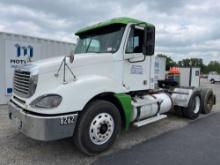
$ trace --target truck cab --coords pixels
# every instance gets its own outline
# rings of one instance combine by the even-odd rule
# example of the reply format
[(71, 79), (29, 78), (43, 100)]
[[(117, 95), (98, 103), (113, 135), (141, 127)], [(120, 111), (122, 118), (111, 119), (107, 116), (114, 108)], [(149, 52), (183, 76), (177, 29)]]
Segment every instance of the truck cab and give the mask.
[[(154, 26), (143, 22), (131, 19), (125, 18), (119, 19), (114, 19), (109, 22), (109, 26), (107, 23), (100, 23), (100, 24), (82, 29), (75, 34), (79, 36), (79, 40), (75, 50), (75, 55), (90, 56), (94, 59), (101, 59), (99, 58), (107, 59), (108, 57), (110, 63), (109, 63), (103, 64), (107, 67), (100, 70), (108, 69), (106, 77), (110, 77), (119, 83), (122, 88), (126, 91), (133, 91), (142, 90), (146, 89), (153, 88), (153, 72), (148, 72), (154, 68), (152, 61), (150, 61), (154, 59), (152, 58), (154, 47)], [(147, 55), (147, 50), (143, 51), (144, 37), (144, 24), (148, 27), (150, 32), (147, 34), (152, 38), (148, 41), (151, 45), (151, 54)], [(112, 66), (106, 66), (109, 64)], [(142, 76), (144, 73), (145, 77)]]
[(75, 143), (81, 151), (89, 155), (96, 154), (109, 148), (113, 143), (122, 128), (126, 130), (131, 126), (139, 127), (163, 119), (168, 115), (164, 114), (169, 111), (174, 107), (180, 107), (185, 110), (185, 116), (193, 119), (197, 118), (201, 108), (201, 99), (200, 94), (197, 90), (185, 88), (184, 89), (176, 88), (169, 91), (162, 89), (156, 89), (154, 85), (154, 66), (155, 26), (146, 22), (130, 18), (115, 18), (79, 30), (75, 34), (79, 37), (75, 52), (66, 56), (39, 61), (34, 62), (15, 69), (14, 76), (14, 91), (9, 103), (9, 117), (15, 124), (19, 130), (27, 136), (34, 139), (45, 141), (56, 140), (69, 137), (73, 137)]

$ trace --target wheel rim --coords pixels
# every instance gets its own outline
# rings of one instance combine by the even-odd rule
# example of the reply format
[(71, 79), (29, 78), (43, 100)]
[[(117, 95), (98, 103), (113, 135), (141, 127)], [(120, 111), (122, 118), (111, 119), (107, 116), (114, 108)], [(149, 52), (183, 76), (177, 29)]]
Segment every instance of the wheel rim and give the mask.
[(213, 105), (213, 98), (211, 94), (208, 98), (207, 105), (209, 109), (211, 109)]
[(200, 108), (200, 97), (198, 96), (196, 96), (194, 102), (194, 108), (193, 112), (196, 114), (199, 112)]
[(89, 131), (89, 135), (92, 142), (97, 145), (101, 145), (105, 143), (109, 140), (113, 133), (114, 129), (114, 121), (111, 115), (107, 113), (101, 113), (96, 116), (95, 116), (90, 125)]

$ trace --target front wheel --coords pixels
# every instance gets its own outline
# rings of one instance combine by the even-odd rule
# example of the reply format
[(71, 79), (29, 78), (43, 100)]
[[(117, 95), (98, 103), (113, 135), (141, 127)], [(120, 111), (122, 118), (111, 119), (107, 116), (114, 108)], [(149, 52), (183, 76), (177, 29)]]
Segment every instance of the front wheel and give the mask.
[(213, 79), (211, 79), (211, 84), (215, 84), (215, 80)]
[(83, 152), (88, 155), (93, 155), (101, 152), (107, 149), (112, 145), (121, 129), (121, 119), (119, 111), (113, 104), (107, 101), (101, 100), (98, 100), (91, 102), (84, 110), (80, 115), (78, 125), (77, 123), (76, 132), (74, 139), (75, 143), (79, 149)]

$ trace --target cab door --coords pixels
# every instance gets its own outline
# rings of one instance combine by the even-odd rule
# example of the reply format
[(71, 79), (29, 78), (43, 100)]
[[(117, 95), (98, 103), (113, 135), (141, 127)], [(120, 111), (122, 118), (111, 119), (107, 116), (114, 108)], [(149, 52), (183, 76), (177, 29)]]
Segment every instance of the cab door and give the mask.
[(144, 32), (144, 28), (135, 26), (131, 26), (128, 37), (127, 38), (124, 51), (124, 67), (123, 76), (124, 76), (123, 80), (123, 84), (128, 90), (133, 91), (141, 90), (145, 90), (150, 88), (152, 82), (150, 82), (151, 78), (152, 66), (151, 64), (154, 63), (154, 62), (150, 56), (146, 56), (143, 54), (143, 50)]

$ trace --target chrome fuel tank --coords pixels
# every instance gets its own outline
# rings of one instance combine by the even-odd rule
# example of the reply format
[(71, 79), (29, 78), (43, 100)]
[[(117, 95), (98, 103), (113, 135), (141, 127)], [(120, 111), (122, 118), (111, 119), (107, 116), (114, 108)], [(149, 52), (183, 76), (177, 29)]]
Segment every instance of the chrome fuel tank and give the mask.
[(137, 121), (145, 119), (156, 115), (157, 114), (162, 114), (167, 112), (170, 111), (173, 105), (172, 99), (171, 98), (169, 94), (163, 93), (157, 93), (159, 94), (146, 95), (141, 97), (137, 97), (133, 98), (132, 106), (133, 105), (132, 121)]

